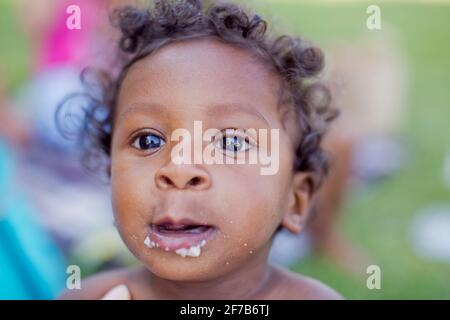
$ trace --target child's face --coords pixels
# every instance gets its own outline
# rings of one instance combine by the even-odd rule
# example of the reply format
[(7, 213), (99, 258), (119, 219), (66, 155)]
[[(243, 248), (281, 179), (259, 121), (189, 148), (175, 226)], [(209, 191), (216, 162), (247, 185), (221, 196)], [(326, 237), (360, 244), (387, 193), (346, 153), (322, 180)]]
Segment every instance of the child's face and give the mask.
[[(292, 231), (298, 231), (308, 205), (309, 191), (301, 186), (306, 177), (293, 174), (293, 142), (284, 125), (283, 116), (278, 105), (279, 78), (247, 51), (210, 39), (199, 39), (170, 44), (134, 64), (122, 84), (115, 114), (111, 161), (111, 170), (113, 205), (118, 230), (129, 249), (156, 275), (170, 280), (202, 280), (215, 278), (256, 261), (265, 262), (272, 236), (280, 223)], [(203, 132), (209, 128), (224, 129), (279, 129), (279, 171), (273, 175), (261, 175), (260, 164), (174, 164), (170, 152), (176, 143), (171, 141), (171, 132), (184, 127), (193, 135), (194, 121), (202, 121)], [(201, 254), (196, 257), (183, 257), (175, 250), (200, 244)], [(153, 245), (158, 243), (159, 247), (150, 248), (143, 243), (148, 236)], [(237, 151), (236, 156), (257, 149), (253, 146), (247, 151)]]

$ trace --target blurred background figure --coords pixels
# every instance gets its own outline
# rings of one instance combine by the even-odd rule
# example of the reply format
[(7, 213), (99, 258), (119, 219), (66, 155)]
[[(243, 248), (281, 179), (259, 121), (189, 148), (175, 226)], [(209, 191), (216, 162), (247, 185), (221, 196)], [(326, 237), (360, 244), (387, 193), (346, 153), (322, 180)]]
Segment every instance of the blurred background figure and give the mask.
[[(76, 152), (75, 140), (69, 140), (63, 137), (57, 129), (55, 122), (55, 113), (58, 106), (67, 95), (77, 92), (83, 92), (84, 88), (80, 80), (80, 74), (83, 69), (90, 66), (105, 67), (111, 63), (114, 57), (104, 55), (111, 44), (112, 30), (109, 26), (108, 11), (108, 0), (79, 0), (75, 1), (63, 0), (45, 0), (32, 5), (26, 1), (22, 1), (17, 13), (27, 40), (33, 53), (32, 72), (31, 78), (22, 89), (20, 96), (20, 102), (31, 120), (35, 137), (43, 147), (63, 153), (71, 153)], [(70, 14), (66, 10), (71, 5), (77, 5), (80, 9), (80, 29), (69, 29), (66, 24)], [(83, 112), (74, 110), (73, 117), (81, 117)]]
[[(29, 47), (30, 68), (28, 80), (19, 86), (14, 99), (8, 94), (4, 78), (0, 76), (0, 179), (3, 192), (0, 199), (0, 240), (0, 264), (2, 271), (0, 279), (0, 298), (31, 299), (52, 299), (64, 288), (67, 275), (65, 271), (64, 253), (70, 261), (70, 253), (75, 246), (100, 228), (112, 225), (111, 211), (106, 187), (85, 173), (80, 163), (79, 147), (74, 139), (70, 140), (62, 136), (55, 123), (56, 109), (67, 95), (84, 91), (79, 75), (83, 69), (92, 65), (100, 68), (114, 60), (114, 56), (105, 56), (114, 34), (109, 21), (109, 15), (113, 7), (125, 1), (87, 0), (68, 1), (54, 0), (45, 0), (37, 2), (22, 1), (8, 5), (9, 12), (16, 16), (15, 27)], [(81, 30), (69, 30), (66, 25), (68, 14), (66, 10), (69, 5), (78, 5), (82, 15)], [(82, 117), (82, 109), (72, 109), (71, 118)]]
[(0, 264), (1, 268), (0, 277), (0, 299), (51, 299), (58, 293), (65, 284), (65, 263), (62, 253), (59, 248), (41, 225), (37, 218), (36, 209), (29, 197), (20, 186), (18, 182), (15, 153), (29, 146), (32, 140), (26, 121), (20, 116), (8, 98), (4, 82), (0, 78)]
[[(332, 104), (340, 110), (339, 118), (332, 126), (324, 141), (324, 147), (328, 154), (330, 165), (330, 173), (319, 193), (306, 234), (303, 238), (296, 239), (292, 244), (299, 246), (299, 242), (308, 243), (309, 248), (306, 252), (326, 257), (347, 271), (360, 274), (370, 263), (370, 258), (344, 236), (339, 224), (339, 219), (354, 188), (360, 188), (362, 184), (369, 184), (390, 176), (404, 165), (406, 158), (405, 146), (399, 141), (400, 129), (405, 118), (406, 68), (398, 48), (388, 40), (384, 32), (385, 38), (355, 41), (350, 43), (335, 44), (326, 50), (327, 64), (324, 74), (324, 82), (330, 90)], [(280, 240), (275, 250), (285, 251), (286, 259), (273, 251), (273, 257), (277, 262), (294, 263), (303, 254), (293, 255), (294, 248), (290, 245), (288, 250)], [(293, 237), (283, 233), (283, 241)]]
[(52, 299), (65, 286), (65, 262), (61, 252), (37, 220), (36, 210), (27, 198), (16, 185), (14, 160), (10, 148), (0, 137), (0, 264), (1, 268), (0, 277), (0, 299)]
[(314, 218), (311, 224), (314, 250), (317, 253), (326, 255), (345, 269), (356, 272), (363, 270), (370, 264), (369, 259), (344, 237), (342, 231), (338, 226), (338, 219), (353, 188), (359, 188), (364, 183), (369, 184), (391, 176), (405, 164), (406, 156), (405, 146), (401, 143), (399, 135), (406, 115), (406, 68), (403, 57), (394, 43), (387, 38), (388, 33), (384, 32), (384, 37), (358, 43), (344, 43), (329, 50), (328, 81), (332, 94), (333, 104), (341, 110), (340, 117), (330, 131), (324, 142), (324, 147), (329, 152), (331, 169), (330, 175), (319, 195)]

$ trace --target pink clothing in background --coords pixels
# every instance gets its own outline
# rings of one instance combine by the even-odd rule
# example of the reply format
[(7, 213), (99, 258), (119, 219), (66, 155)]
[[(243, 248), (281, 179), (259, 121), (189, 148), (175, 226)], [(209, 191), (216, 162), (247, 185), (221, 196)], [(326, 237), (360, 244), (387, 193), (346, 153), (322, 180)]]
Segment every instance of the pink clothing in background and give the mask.
[[(101, 24), (105, 23), (107, 16), (106, 7), (103, 0), (70, 0), (66, 1), (58, 1), (58, 6), (55, 10), (55, 15), (49, 32), (42, 43), (38, 58), (38, 70), (41, 71), (55, 68), (56, 67), (73, 67), (79, 69), (86, 67), (93, 59), (93, 52), (92, 48), (96, 45), (95, 36), (98, 32)], [(71, 30), (67, 27), (66, 23), (71, 14), (66, 12), (67, 8), (71, 5), (75, 5), (79, 6), (81, 14), (81, 29), (75, 29)]]

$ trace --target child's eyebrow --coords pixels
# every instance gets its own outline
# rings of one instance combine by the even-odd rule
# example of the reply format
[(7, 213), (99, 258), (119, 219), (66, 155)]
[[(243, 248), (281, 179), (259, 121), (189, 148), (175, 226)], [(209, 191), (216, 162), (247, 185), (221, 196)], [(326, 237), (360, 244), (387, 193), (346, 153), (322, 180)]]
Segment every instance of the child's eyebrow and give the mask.
[(153, 116), (157, 115), (158, 116), (167, 116), (165, 108), (162, 105), (154, 103), (133, 103), (131, 106), (121, 113), (120, 113), (118, 117), (117, 116), (118, 123), (124, 119), (131, 114), (136, 113), (146, 113)]
[[(244, 113), (257, 118), (261, 120), (270, 128), (270, 124), (266, 117), (254, 107), (241, 104), (237, 103), (220, 103), (205, 107), (205, 114), (212, 118), (222, 117), (226, 117), (238, 113)], [(168, 109), (169, 108), (157, 103), (136, 103), (118, 115), (118, 122), (119, 122), (131, 114), (136, 113), (146, 113), (153, 116), (168, 118)]]
[(266, 125), (270, 127), (269, 121), (264, 117), (262, 113), (258, 111), (256, 107), (249, 106), (237, 103), (225, 103), (221, 104), (217, 104), (210, 106), (206, 112), (207, 115), (212, 117), (223, 116), (227, 116), (234, 113), (239, 113), (239, 112), (247, 114), (253, 117), (256, 117), (264, 121)]

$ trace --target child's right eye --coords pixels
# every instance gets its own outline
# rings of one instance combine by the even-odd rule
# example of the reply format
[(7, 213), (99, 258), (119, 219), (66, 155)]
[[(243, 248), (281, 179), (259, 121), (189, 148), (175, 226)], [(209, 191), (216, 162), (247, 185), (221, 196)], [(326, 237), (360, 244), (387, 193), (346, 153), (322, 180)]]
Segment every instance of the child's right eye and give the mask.
[(161, 137), (155, 134), (151, 133), (145, 133), (147, 134), (142, 134), (138, 136), (133, 140), (132, 145), (134, 147), (139, 150), (148, 151), (150, 151), (158, 149), (162, 147), (166, 143), (164, 139)]

